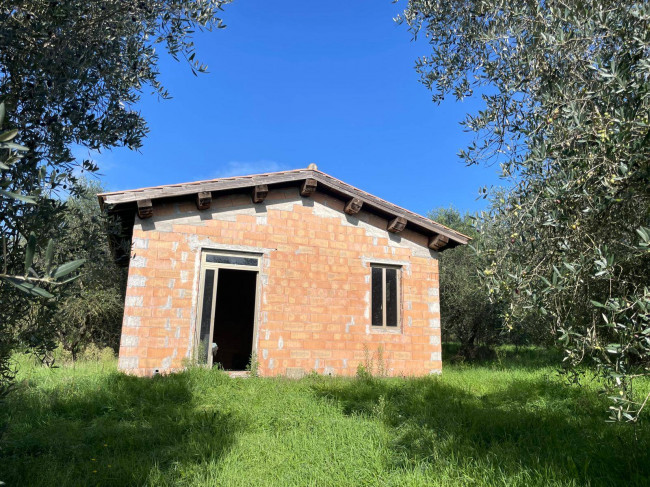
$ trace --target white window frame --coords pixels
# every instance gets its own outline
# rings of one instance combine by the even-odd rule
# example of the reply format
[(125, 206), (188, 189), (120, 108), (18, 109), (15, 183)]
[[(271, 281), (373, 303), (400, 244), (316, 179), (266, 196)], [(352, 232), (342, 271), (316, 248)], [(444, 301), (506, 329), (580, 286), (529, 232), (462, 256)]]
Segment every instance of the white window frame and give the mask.
[[(210, 329), (209, 336), (214, 337), (214, 323), (217, 297), (217, 293), (219, 274), (219, 269), (230, 269), (256, 272), (256, 289), (253, 332), (252, 354), (257, 354), (258, 330), (258, 323), (261, 289), (261, 281), (260, 277), (261, 269), (261, 262), (263, 257), (262, 253), (220, 250), (214, 249), (203, 249), (201, 257), (199, 288), (196, 313), (197, 319), (195, 329), (194, 350), (196, 355), (200, 350), (201, 340), (201, 326), (203, 319), (203, 309), (205, 281), (206, 270), (214, 270), (215, 274), (212, 292), (212, 297), (210, 315)], [(257, 265), (250, 265), (223, 263), (208, 262), (208, 255), (214, 255), (226, 257), (237, 257), (255, 259), (257, 260)], [(201, 365), (211, 368), (213, 365), (213, 360), (212, 353), (208, 350), (206, 363)]]

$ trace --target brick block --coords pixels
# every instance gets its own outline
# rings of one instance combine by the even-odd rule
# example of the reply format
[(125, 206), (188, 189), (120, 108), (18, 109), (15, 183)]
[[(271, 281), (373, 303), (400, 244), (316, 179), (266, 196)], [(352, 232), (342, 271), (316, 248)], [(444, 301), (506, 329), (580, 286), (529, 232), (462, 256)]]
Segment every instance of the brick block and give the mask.
[(307, 350), (291, 350), (290, 353), (290, 357), (293, 359), (301, 359), (310, 358), (311, 354), (311, 352)]

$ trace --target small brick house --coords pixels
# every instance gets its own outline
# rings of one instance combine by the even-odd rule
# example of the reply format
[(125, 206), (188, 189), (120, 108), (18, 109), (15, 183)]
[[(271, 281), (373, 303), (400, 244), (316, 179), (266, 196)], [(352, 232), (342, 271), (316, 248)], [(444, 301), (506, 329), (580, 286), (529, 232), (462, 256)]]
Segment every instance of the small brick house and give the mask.
[(115, 256), (129, 266), (119, 358), (119, 369), (142, 376), (182, 369), (189, 359), (210, 366), (217, 364), (229, 371), (243, 371), (254, 356), (261, 376), (287, 375), (294, 378), (315, 370), (318, 374), (355, 375), (358, 366), (372, 360), (390, 375), (422, 375), (441, 372), (441, 361), (438, 252), (468, 242), (469, 238), (433, 221), (403, 209), (327, 175), (312, 166), (306, 169), (99, 194), (101, 209), (120, 218), (125, 244), (112, 240)]

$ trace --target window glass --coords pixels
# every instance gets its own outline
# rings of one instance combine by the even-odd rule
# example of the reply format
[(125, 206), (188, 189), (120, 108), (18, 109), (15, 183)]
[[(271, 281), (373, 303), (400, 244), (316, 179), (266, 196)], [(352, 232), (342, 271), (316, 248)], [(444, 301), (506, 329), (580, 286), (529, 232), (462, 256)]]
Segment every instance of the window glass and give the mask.
[(371, 289), (372, 301), (372, 326), (383, 326), (383, 269), (378, 267), (372, 267), (372, 285)]
[(258, 265), (258, 259), (256, 258), (236, 256), (223, 255), (213, 254), (207, 254), (206, 258), (206, 262), (213, 263), (218, 263), (235, 265), (256, 266)]

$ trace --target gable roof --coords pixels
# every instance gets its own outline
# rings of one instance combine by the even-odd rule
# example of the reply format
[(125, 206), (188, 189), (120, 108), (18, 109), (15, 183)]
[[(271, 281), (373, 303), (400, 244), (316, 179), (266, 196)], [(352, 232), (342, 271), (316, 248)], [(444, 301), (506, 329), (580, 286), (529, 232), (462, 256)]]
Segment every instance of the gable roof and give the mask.
[(232, 177), (112, 192), (98, 194), (99, 204), (105, 212), (132, 217), (126, 219), (132, 221), (138, 208), (145, 200), (149, 206), (155, 200), (195, 196), (199, 193), (216, 193), (240, 190), (266, 185), (269, 189), (308, 182), (320, 191), (328, 193), (345, 201), (356, 199), (361, 203), (364, 210), (377, 214), (391, 221), (397, 219), (401, 225), (398, 231), (405, 227), (429, 237), (429, 248), (440, 251), (467, 243), (472, 239), (467, 236), (425, 217), (400, 207), (348, 184), (310, 166), (311, 168), (262, 174)]

